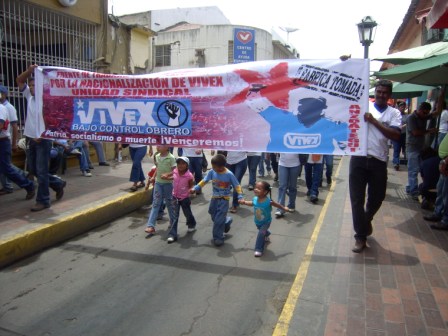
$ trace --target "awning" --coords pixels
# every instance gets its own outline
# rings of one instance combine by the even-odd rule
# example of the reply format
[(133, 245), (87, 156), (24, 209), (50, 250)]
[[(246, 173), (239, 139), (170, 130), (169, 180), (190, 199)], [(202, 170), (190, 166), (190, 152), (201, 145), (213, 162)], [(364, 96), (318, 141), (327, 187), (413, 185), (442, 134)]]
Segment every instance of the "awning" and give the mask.
[(415, 84), (435, 86), (448, 84), (448, 54), (443, 54), (407, 64), (394, 67), (390, 69), (374, 73), (374, 75), (380, 78), (388, 79), (393, 81), (411, 83)]
[(448, 0), (436, 0), (427, 16), (426, 21), (426, 25), (428, 29), (439, 29), (448, 28)]
[(405, 64), (413, 62), (435, 56), (443, 54), (448, 54), (448, 42), (438, 42), (434, 43), (405, 50), (387, 55), (373, 59), (376, 60), (386, 62), (394, 64)]

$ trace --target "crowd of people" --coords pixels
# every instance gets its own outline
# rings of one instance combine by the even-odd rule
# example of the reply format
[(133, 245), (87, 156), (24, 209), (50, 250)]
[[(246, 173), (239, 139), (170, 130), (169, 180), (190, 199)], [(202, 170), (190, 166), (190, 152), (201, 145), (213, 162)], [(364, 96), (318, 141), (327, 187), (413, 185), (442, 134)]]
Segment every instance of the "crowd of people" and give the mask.
[[(0, 195), (11, 193), (13, 189), (13, 183), (26, 190), (25, 200), (35, 199), (35, 204), (31, 207), (31, 211), (40, 211), (51, 207), (50, 189), (55, 191), (57, 201), (63, 197), (66, 182), (57, 175), (58, 170), (62, 167), (67, 156), (72, 155), (78, 156), (81, 173), (88, 178), (92, 176), (90, 171), (93, 167), (89, 153), (89, 142), (75, 141), (43, 139), (41, 135), (45, 129), (43, 115), (36, 110), (34, 78), (33, 73), (37, 65), (32, 65), (18, 76), (16, 80), (20, 92), (27, 101), (26, 119), (23, 131), (24, 138), (18, 140), (18, 118), (16, 109), (8, 100), (8, 89), (1, 84), (0, 89), (0, 181), (2, 185)], [(18, 150), (19, 146), (26, 152), (26, 163), (25, 170), (22, 170), (12, 164), (12, 153)], [(99, 165), (108, 166), (104, 153), (102, 143), (92, 142), (99, 158)], [(34, 182), (35, 178), (37, 182), (37, 191)]]
[[(196, 230), (196, 221), (191, 206), (191, 195), (200, 195), (207, 183), (212, 182), (212, 194), (209, 206), (209, 211), (213, 224), (212, 242), (216, 247), (224, 244), (225, 234), (230, 230), (233, 219), (228, 213), (236, 213), (240, 205), (253, 206), (255, 224), (259, 231), (254, 252), (255, 257), (261, 257), (263, 253), (265, 244), (269, 241), (272, 207), (278, 208), (274, 215), (278, 218), (283, 217), (286, 213), (295, 211), (298, 178), (301, 170), (301, 161), (305, 160), (306, 179), (311, 179), (306, 183), (309, 187), (308, 194), (312, 203), (316, 204), (318, 191), (322, 177), (323, 155), (298, 156), (300, 154), (250, 153), (239, 151), (226, 152), (216, 154), (212, 150), (211, 169), (203, 174), (203, 166), (204, 154), (203, 150), (198, 148), (182, 149), (182, 156), (175, 157), (167, 146), (158, 146), (154, 158), (156, 169), (151, 171), (151, 177), (148, 181), (146, 188), (153, 184), (153, 198), (152, 205), (145, 231), (150, 237), (156, 233), (156, 220), (162, 218), (164, 206), (168, 209), (170, 225), (167, 241), (170, 244), (178, 240), (178, 223), (181, 208), (186, 218), (187, 232), (192, 232)], [(278, 202), (272, 200), (271, 192), (272, 186), (265, 179), (261, 180), (250, 174), (247, 189), (254, 192), (254, 197), (249, 200), (243, 199), (242, 179), (247, 169), (255, 175), (258, 168), (264, 173), (267, 162), (266, 169), (269, 173), (273, 166), (277, 166), (278, 159), (278, 169), (274, 177), (274, 181), (278, 181)], [(194, 159), (199, 159), (196, 164), (200, 169), (195, 169)], [(331, 176), (327, 176), (327, 183), (331, 184)], [(314, 166), (321, 167), (312, 172)], [(256, 162), (249, 162), (249, 157)], [(263, 159), (269, 157), (268, 162)]]
[[(129, 179), (132, 184), (129, 191), (134, 192), (141, 188), (153, 186), (153, 203), (145, 231), (149, 235), (156, 234), (156, 221), (161, 217), (166, 206), (170, 220), (170, 230), (166, 241), (173, 244), (178, 238), (178, 222), (181, 208), (187, 220), (188, 232), (196, 230), (196, 221), (191, 206), (191, 195), (199, 195), (208, 182), (212, 182), (212, 193), (209, 210), (213, 223), (213, 243), (217, 246), (223, 245), (225, 235), (230, 229), (233, 219), (228, 213), (236, 213), (240, 206), (252, 206), (254, 210), (254, 220), (259, 232), (255, 249), (255, 256), (260, 257), (269, 239), (272, 207), (276, 207), (275, 215), (278, 219), (296, 210), (297, 182), (305, 167), (305, 179), (309, 201), (315, 205), (319, 200), (319, 189), (322, 185), (324, 166), (327, 185), (332, 185), (333, 156), (316, 154), (268, 153), (237, 151), (224, 152), (212, 150), (211, 169), (207, 171), (208, 163), (202, 148), (179, 148), (177, 159), (172, 153), (173, 149), (166, 146), (158, 146), (155, 155), (151, 146), (131, 144), (129, 148), (132, 165)], [(393, 146), (392, 165), (399, 172), (403, 163), (407, 165), (408, 182), (405, 191), (415, 200), (421, 200), (422, 208), (434, 211), (423, 218), (434, 223), (430, 225), (434, 229), (448, 230), (447, 191), (448, 129), (448, 115), (443, 89), (434, 107), (423, 101), (414, 112), (408, 113), (405, 101), (398, 102), (396, 108), (389, 105), (392, 92), (391, 81), (379, 80), (375, 88), (375, 96), (363, 118), (368, 125), (367, 156), (352, 156), (350, 160), (349, 177), (349, 186), (355, 242), (352, 252), (359, 253), (367, 246), (367, 237), (373, 233), (372, 221), (385, 198), (388, 172), (389, 150)], [(32, 75), (36, 66), (32, 65), (17, 77), (17, 85), (28, 103), (23, 134), (26, 143), (19, 146), (27, 151), (25, 172), (12, 164), (12, 152), (18, 150), (19, 143), (17, 111), (8, 101), (8, 89), (0, 85), (0, 181), (2, 185), (0, 195), (11, 193), (13, 189), (11, 182), (26, 190), (25, 200), (36, 199), (31, 211), (40, 211), (51, 207), (50, 189), (55, 191), (57, 201), (63, 197), (66, 184), (57, 174), (68, 155), (78, 157), (80, 170), (83, 176), (90, 177), (93, 168), (89, 153), (90, 143), (95, 148), (100, 166), (108, 166), (101, 142), (53, 140), (40, 138), (45, 128), (43, 116), (35, 110), (34, 83)], [(141, 163), (147, 154), (154, 157), (155, 167), (147, 177)], [(241, 184), (247, 170), (249, 174), (247, 189), (255, 194), (251, 199), (244, 199)], [(278, 198), (275, 202), (271, 196), (272, 186), (263, 177), (272, 173), (273, 182), (278, 182)], [(121, 161), (121, 150), (125, 145), (118, 144), (116, 160)]]

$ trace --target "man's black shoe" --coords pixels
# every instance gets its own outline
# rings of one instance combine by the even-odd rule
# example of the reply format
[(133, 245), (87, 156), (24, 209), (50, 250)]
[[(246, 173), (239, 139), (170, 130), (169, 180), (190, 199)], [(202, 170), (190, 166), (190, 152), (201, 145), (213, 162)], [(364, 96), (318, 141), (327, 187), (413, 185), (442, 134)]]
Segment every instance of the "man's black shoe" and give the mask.
[(60, 189), (56, 191), (56, 200), (58, 200), (62, 199), (62, 198), (64, 194), (64, 189), (66, 185), (66, 181), (63, 181), (63, 183)]
[(29, 200), (34, 198), (35, 194), (35, 188), (33, 185), (33, 188), (29, 190), (27, 190), (27, 194), (26, 195), (25, 200)]
[(50, 206), (49, 204), (37, 203), (31, 208), (32, 213), (33, 212), (37, 212), (51, 207)]
[(0, 189), (0, 195), (4, 195), (9, 194), (13, 192), (13, 190), (5, 189)]
[(433, 213), (432, 214), (425, 216), (423, 216), (423, 219), (427, 221), (433, 222), (437, 222), (441, 221), (441, 217)]
[(437, 223), (435, 223), (430, 225), (431, 228), (437, 230), (448, 230), (448, 224), (441, 222)]

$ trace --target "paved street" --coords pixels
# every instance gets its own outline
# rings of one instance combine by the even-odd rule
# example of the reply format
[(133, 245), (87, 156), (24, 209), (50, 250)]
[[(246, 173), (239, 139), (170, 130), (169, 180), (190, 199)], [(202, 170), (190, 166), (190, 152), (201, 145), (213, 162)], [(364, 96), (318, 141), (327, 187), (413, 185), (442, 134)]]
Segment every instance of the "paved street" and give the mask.
[[(223, 248), (217, 248), (211, 245), (211, 222), (207, 211), (211, 186), (206, 186), (205, 193), (193, 199), (193, 209), (198, 222), (198, 230), (194, 233), (187, 233), (184, 217), (180, 223), (180, 239), (170, 246), (165, 242), (168, 225), (168, 220), (159, 221), (158, 234), (150, 239), (145, 239), (144, 231), (148, 210), (139, 210), (81, 236), (7, 268), (0, 275), (3, 293), (8, 293), (2, 301), (0, 324), (3, 329), (22, 335), (271, 335), (276, 323), (323, 204), (314, 205), (304, 200), (306, 191), (302, 179), (299, 188), (298, 213), (289, 214), (282, 219), (274, 220), (272, 227), (272, 242), (262, 258), (254, 258), (253, 251), (257, 231), (253, 221), (253, 210), (244, 206), (234, 217), (234, 223)], [(322, 198), (327, 193), (323, 187)], [(247, 195), (253, 194), (246, 190)]]

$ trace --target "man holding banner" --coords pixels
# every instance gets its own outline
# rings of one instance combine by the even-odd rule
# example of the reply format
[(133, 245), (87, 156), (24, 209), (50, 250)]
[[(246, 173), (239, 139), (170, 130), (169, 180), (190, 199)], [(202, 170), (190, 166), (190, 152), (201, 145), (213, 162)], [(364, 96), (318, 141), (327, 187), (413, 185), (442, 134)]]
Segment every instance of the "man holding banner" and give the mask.
[(59, 178), (49, 174), (50, 151), (52, 146), (52, 141), (48, 139), (43, 139), (41, 136), (45, 129), (45, 125), (42, 112), (36, 109), (36, 104), (34, 78), (31, 77), (38, 65), (31, 65), (28, 69), (19, 75), (16, 80), (20, 90), (27, 100), (27, 110), (24, 133), (29, 142), (28, 146), (27, 155), (28, 166), (31, 173), (37, 177), (38, 183), (38, 187), (36, 199), (36, 203), (31, 209), (31, 211), (40, 211), (50, 207), (50, 196), (49, 187), (56, 191), (56, 200), (61, 199), (64, 193), (64, 189), (66, 182)]
[[(396, 109), (388, 106), (387, 102), (390, 98), (392, 93), (392, 82), (385, 80), (381, 80), (377, 82), (375, 89), (375, 102), (369, 104), (369, 112), (364, 114), (364, 119), (367, 123), (368, 127), (367, 148), (367, 156), (351, 156), (349, 172), (349, 186), (354, 232), (356, 241), (352, 251), (356, 253), (361, 253), (366, 246), (367, 237), (371, 235), (373, 231), (372, 224), (373, 217), (379, 209), (385, 197), (387, 181), (388, 139), (398, 141), (401, 133), (401, 113)], [(367, 188), (367, 203), (365, 203), (366, 193)]]
[(252, 62), (217, 67), (182, 70), (136, 76), (103, 74), (56, 67), (41, 67), (36, 73), (37, 103), (39, 108), (45, 110), (44, 117), (46, 128), (42, 136), (46, 138), (64, 138), (76, 140), (102, 141), (210, 149), (231, 151), (270, 152), (296, 152), (318, 154), (351, 155), (365, 155), (366, 127), (361, 118), (368, 100), (368, 63), (364, 60), (289, 60)]

